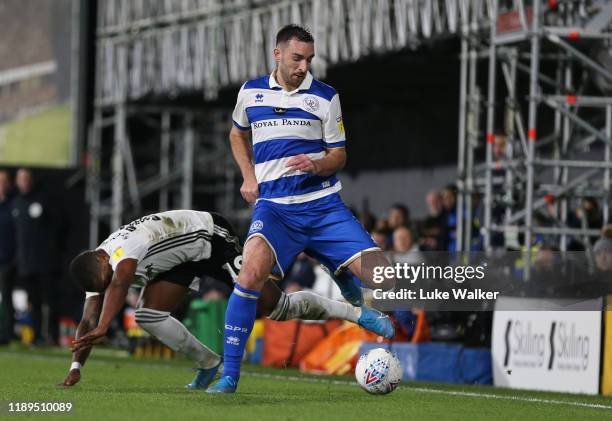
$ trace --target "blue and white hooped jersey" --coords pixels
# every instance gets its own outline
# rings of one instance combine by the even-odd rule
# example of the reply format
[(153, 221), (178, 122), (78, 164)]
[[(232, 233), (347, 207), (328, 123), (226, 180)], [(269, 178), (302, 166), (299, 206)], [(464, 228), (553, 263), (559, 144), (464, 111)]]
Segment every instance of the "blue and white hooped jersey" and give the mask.
[(287, 92), (278, 84), (273, 76), (269, 75), (246, 82), (239, 91), (237, 103), (233, 113), (233, 123), (239, 129), (252, 131), (254, 166), (259, 189), (259, 199), (285, 204), (305, 203), (338, 192), (342, 185), (335, 175), (323, 177), (300, 171), (291, 170), (285, 166), (291, 157), (304, 153), (313, 159), (319, 159), (325, 156), (325, 149), (344, 147), (346, 143), (339, 96), (333, 88), (313, 78), (308, 72), (305, 78), (296, 91)]

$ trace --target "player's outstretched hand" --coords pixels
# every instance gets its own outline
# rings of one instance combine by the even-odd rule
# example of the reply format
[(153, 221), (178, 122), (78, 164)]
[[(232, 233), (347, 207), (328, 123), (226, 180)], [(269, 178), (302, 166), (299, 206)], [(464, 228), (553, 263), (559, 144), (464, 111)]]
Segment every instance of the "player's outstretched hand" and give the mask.
[(72, 352), (76, 352), (87, 348), (93, 345), (101, 343), (105, 338), (107, 332), (107, 328), (101, 327), (99, 326), (94, 329), (83, 336), (74, 341), (71, 348)]
[(72, 369), (68, 374), (62, 383), (58, 385), (65, 386), (72, 386), (79, 382), (81, 377), (80, 370), (78, 369)]
[(287, 161), (286, 166), (292, 170), (307, 172), (316, 173), (317, 170), (315, 162), (309, 157), (305, 154), (301, 154), (292, 157)]

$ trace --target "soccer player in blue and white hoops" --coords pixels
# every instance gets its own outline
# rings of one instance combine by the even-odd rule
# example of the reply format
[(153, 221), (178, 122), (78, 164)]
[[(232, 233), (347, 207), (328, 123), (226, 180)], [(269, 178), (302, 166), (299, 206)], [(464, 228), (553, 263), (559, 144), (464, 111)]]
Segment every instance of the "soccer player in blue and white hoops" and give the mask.
[[(220, 380), (207, 391), (214, 393), (234, 393), (237, 387), (244, 348), (255, 319), (257, 298), (270, 273), (282, 276), (301, 251), (315, 258), (335, 276), (345, 296), (352, 302), (362, 302), (351, 293), (352, 278), (356, 277), (369, 286), (374, 286), (369, 275), (361, 270), (362, 254), (369, 253), (367, 265), (386, 266), (390, 264), (369, 235), (343, 203), (338, 193), (342, 186), (335, 175), (344, 166), (346, 159), (345, 146), (346, 142), (339, 97), (333, 88), (313, 78), (309, 70), (314, 54), (314, 39), (307, 30), (297, 25), (287, 25), (278, 32), (274, 56), (277, 66), (271, 75), (248, 81), (240, 89), (233, 117), (234, 126), (230, 134), (232, 151), (243, 176), (241, 195), (250, 203), (256, 203), (243, 255), (243, 265), (227, 308), (225, 323), (224, 369)], [(388, 318), (378, 311), (361, 306), (361, 324), (389, 338), (394, 336), (394, 329)], [(252, 137), (252, 150), (249, 138), (249, 130)], [(393, 285), (378, 285), (386, 289)]]

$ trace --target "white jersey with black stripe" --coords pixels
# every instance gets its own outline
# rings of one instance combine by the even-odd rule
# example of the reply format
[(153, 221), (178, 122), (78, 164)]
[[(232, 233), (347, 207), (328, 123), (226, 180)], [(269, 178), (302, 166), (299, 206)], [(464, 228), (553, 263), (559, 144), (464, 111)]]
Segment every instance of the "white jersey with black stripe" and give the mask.
[[(97, 250), (104, 250), (110, 257), (109, 263), (114, 271), (123, 259), (134, 259), (138, 261), (134, 284), (143, 286), (154, 279), (161, 273), (166, 272), (182, 263), (198, 261), (210, 258), (212, 250), (210, 241), (216, 229), (211, 213), (188, 210), (175, 210), (145, 216), (121, 227), (100, 244)], [(96, 293), (87, 292), (86, 297), (96, 295)]]

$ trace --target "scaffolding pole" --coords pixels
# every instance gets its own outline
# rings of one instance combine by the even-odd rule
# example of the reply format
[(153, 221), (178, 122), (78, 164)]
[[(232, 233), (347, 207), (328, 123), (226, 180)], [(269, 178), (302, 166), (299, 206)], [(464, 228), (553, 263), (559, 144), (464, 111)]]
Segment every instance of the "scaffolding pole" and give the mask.
[[(600, 203), (604, 223), (609, 223), (612, 132), (612, 99), (605, 91), (583, 94), (588, 75), (594, 75), (608, 82), (612, 80), (611, 70), (592, 58), (588, 52), (600, 44), (609, 47), (612, 40), (612, 6), (605, 2), (592, 1), (587, 9), (579, 0), (568, 0), (558, 7), (535, 0), (528, 6), (521, 0), (505, 3), (501, 10), (497, 1), (490, 0), (490, 14), (479, 22), (478, 29), (472, 26), (469, 40), (478, 43), (478, 60), (487, 60), (488, 69), (486, 110), (488, 119), (480, 134), (471, 132), (472, 127), (480, 128), (474, 117), (475, 100), (480, 92), (480, 85), (472, 83), (474, 62), (471, 48), (466, 101), (470, 106), (468, 113), (467, 142), (459, 136), (460, 164), (466, 187), (461, 190), (465, 218), (469, 217), (470, 195), (477, 193), (484, 194), (483, 244), (486, 251), (492, 250), (491, 234), (499, 232), (509, 235), (522, 234), (524, 251), (529, 257), (534, 252), (533, 243), (541, 240), (544, 234), (549, 242), (555, 237), (560, 250), (567, 250), (571, 241), (581, 240), (588, 249), (591, 239), (599, 230), (589, 226), (583, 217), (581, 227), (569, 226), (568, 216), (581, 199), (593, 194)], [(495, 133), (500, 132), (495, 114), (496, 97), (502, 90), (497, 85), (498, 79), (505, 81), (506, 107), (504, 127), (508, 142), (505, 159), (492, 161), (492, 147)], [(505, 170), (505, 192), (493, 191), (492, 179), (493, 170)], [(470, 163), (471, 146), (484, 147), (485, 164)], [(464, 222), (465, 229), (459, 230), (463, 247), (470, 245), (469, 223)], [(503, 223), (492, 218), (494, 206), (505, 206)], [(516, 74), (517, 70), (528, 74), (529, 82), (527, 90), (520, 84)], [(524, 277), (529, 280), (531, 269), (531, 258), (527, 257)], [(540, 105), (548, 106), (552, 113), (537, 112)], [(550, 66), (540, 66), (545, 61), (555, 64), (552, 78)], [(498, 61), (501, 66), (501, 77), (496, 77)], [(461, 156), (461, 143), (465, 144), (465, 157)], [(551, 226), (543, 225), (542, 218), (550, 220)], [(473, 143), (480, 138), (486, 139), (486, 143)], [(523, 117), (521, 103), (528, 112)], [(474, 174), (475, 182), (470, 182), (470, 174)], [(545, 125), (550, 115), (555, 116)], [(557, 26), (548, 26), (552, 21)], [(545, 133), (548, 127), (553, 132)]]
[[(525, 204), (526, 215), (525, 248), (527, 257), (526, 261), (531, 261), (531, 255), (533, 235), (533, 219), (534, 183), (535, 175), (534, 171), (535, 151), (535, 143), (537, 139), (537, 109), (538, 105), (537, 98), (539, 94), (538, 80), (539, 66), (540, 40), (539, 26), (540, 18), (541, 0), (534, 0), (532, 24), (531, 41), (530, 72), (529, 95), (528, 126), (528, 140), (527, 173), (527, 188)], [(531, 264), (525, 264), (524, 279), (530, 280)]]
[[(457, 243), (457, 251), (461, 252), (463, 249), (464, 216), (466, 189), (466, 125), (468, 100), (467, 95), (468, 74), (469, 44), (470, 29), (468, 21), (464, 20), (461, 26), (460, 78), (459, 110), (458, 157), (458, 179), (457, 186), (458, 190), (457, 201), (457, 229), (456, 233), (459, 240)], [(466, 2), (462, 3), (462, 14), (468, 14)]]
[[(496, 25), (491, 25), (490, 34), (490, 40), (488, 61), (489, 65), (488, 70), (488, 89), (487, 110), (486, 133), (486, 166), (491, 169), (493, 163), (492, 148), (494, 140), (495, 98), (497, 55), (495, 43), (496, 31)], [(491, 231), (492, 205), (485, 206), (484, 223), (484, 246), (485, 250), (489, 250), (491, 246)], [(492, 194), (492, 170), (486, 171), (485, 199), (485, 203), (492, 203), (493, 199)], [(498, 4), (497, 0), (492, 0), (492, 12), (493, 16), (497, 16)]]

